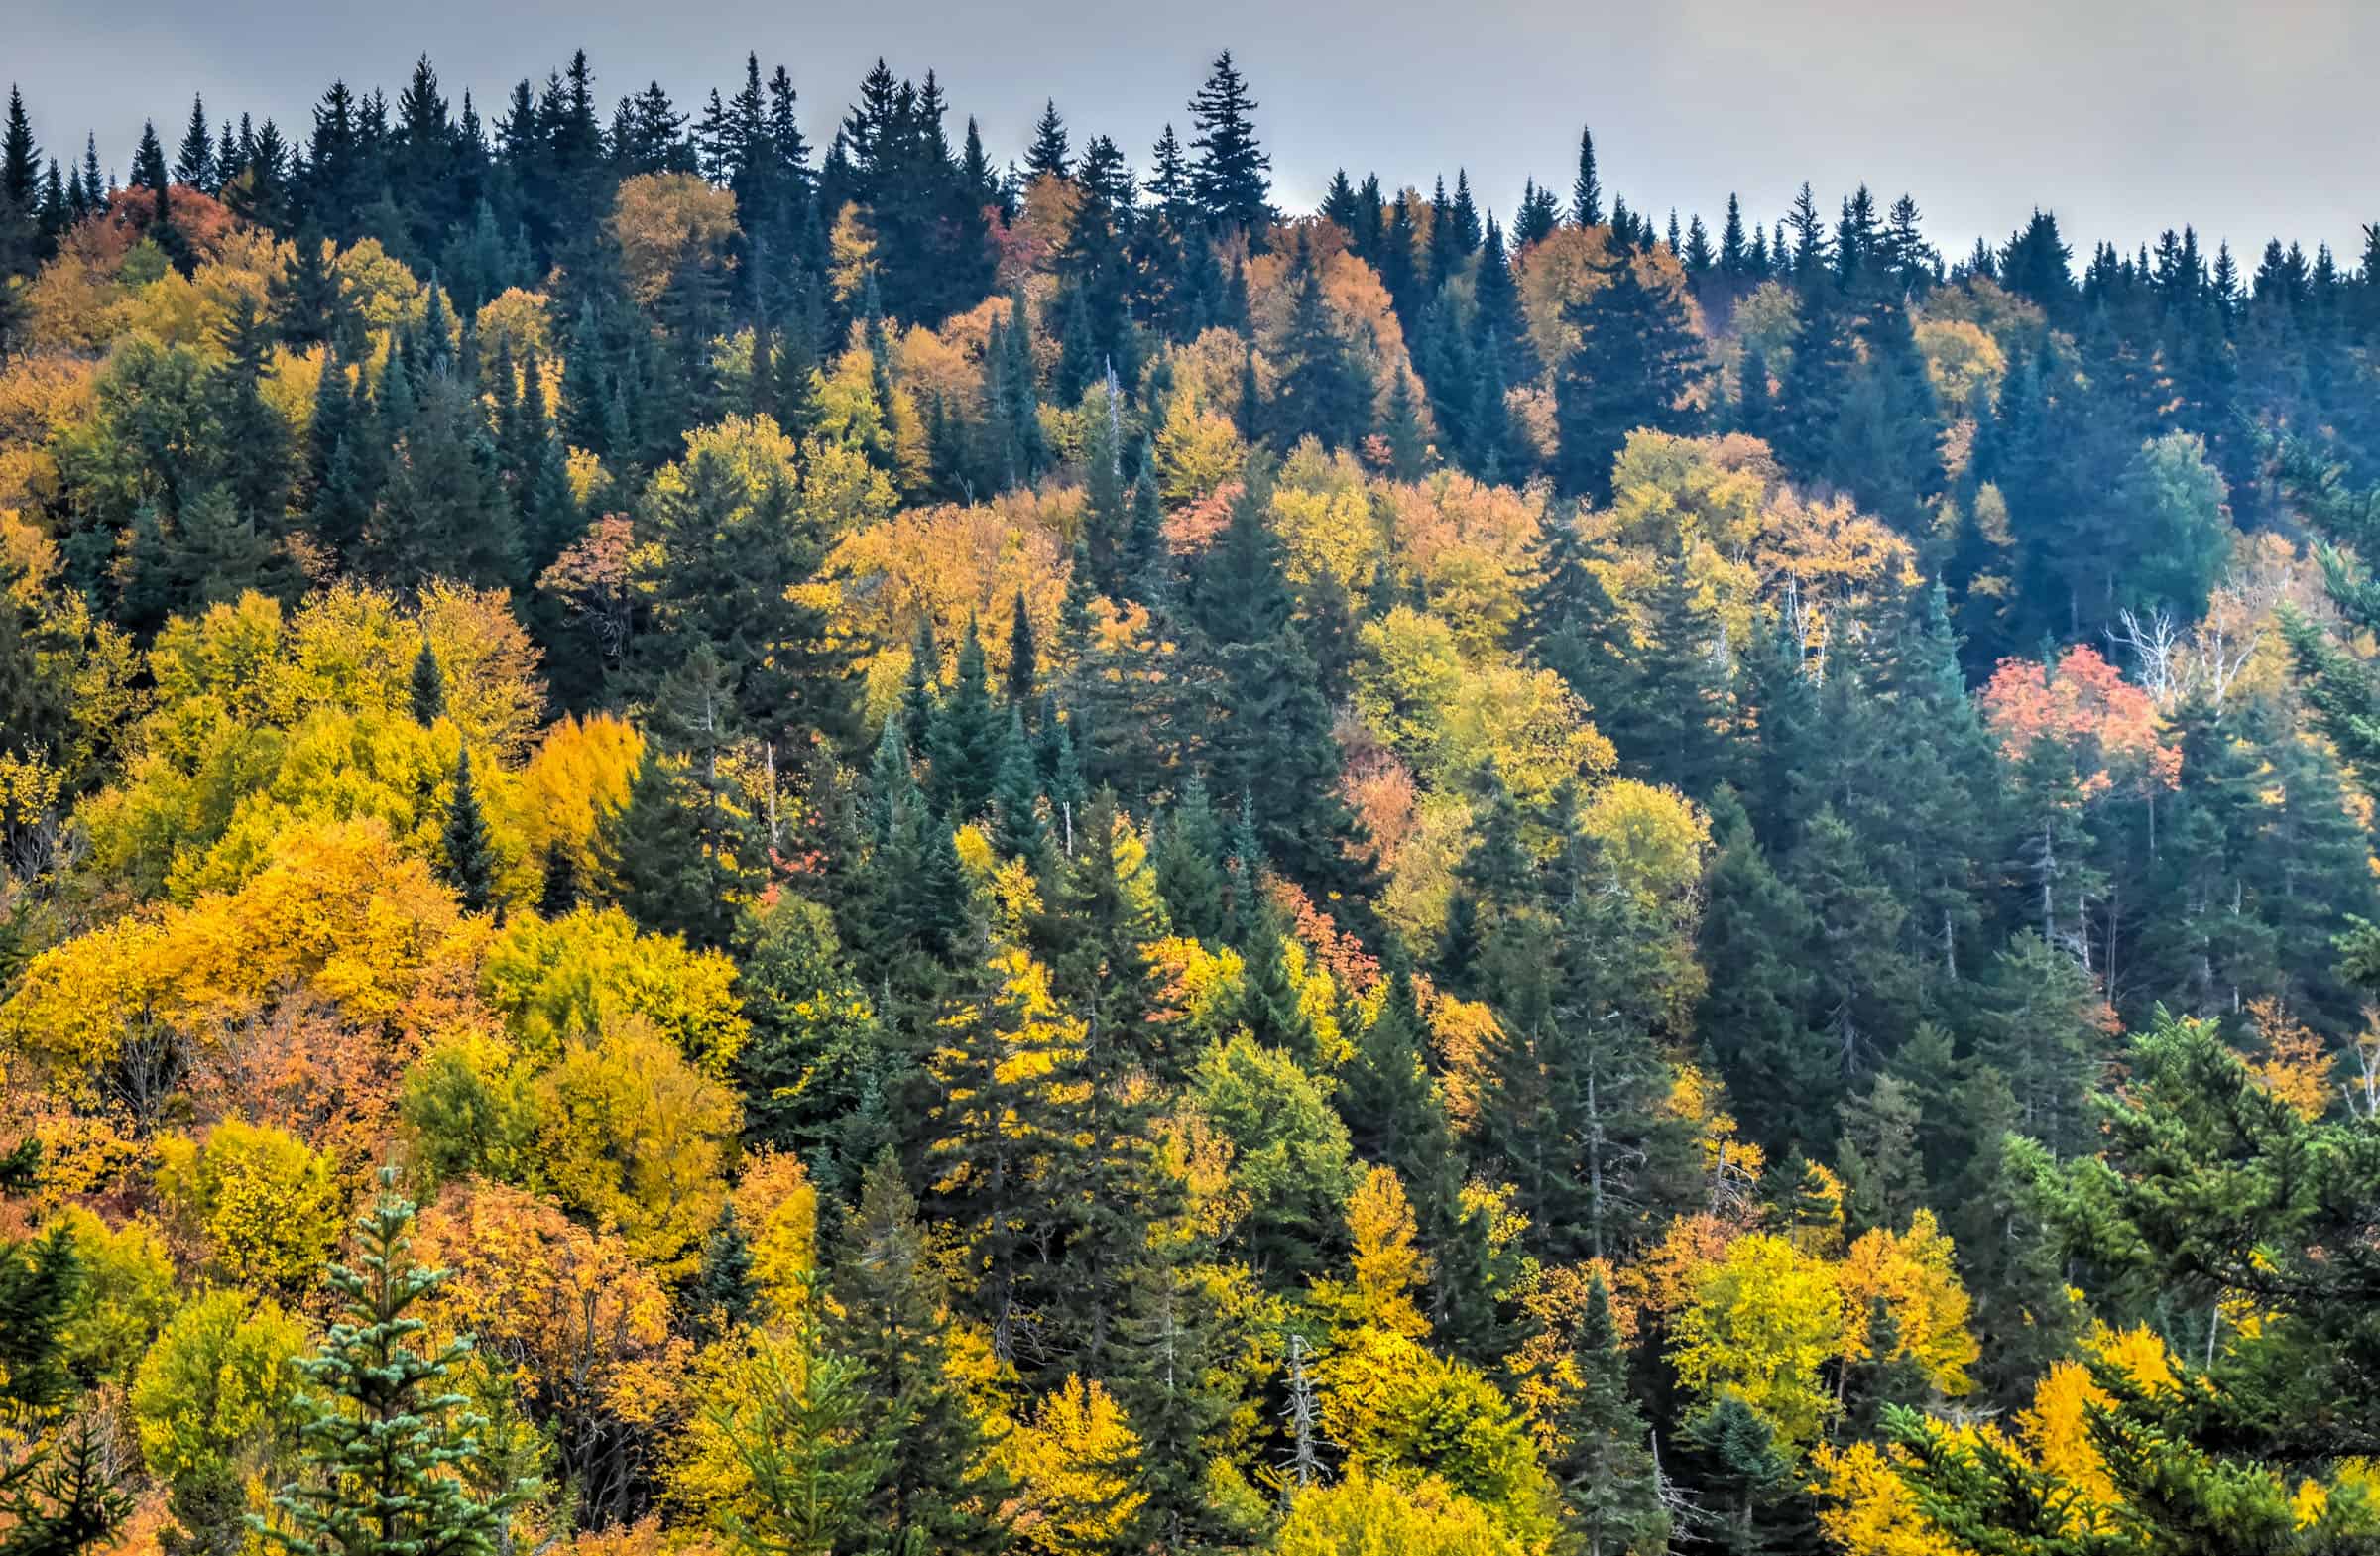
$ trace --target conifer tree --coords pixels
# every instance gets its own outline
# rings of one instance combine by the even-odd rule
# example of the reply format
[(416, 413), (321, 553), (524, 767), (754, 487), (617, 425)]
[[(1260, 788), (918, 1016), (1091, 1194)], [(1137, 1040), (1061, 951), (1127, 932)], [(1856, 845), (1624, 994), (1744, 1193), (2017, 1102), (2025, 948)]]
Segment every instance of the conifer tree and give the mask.
[[(76, 1313), (88, 1300), (93, 1274), (76, 1251), (74, 1237), (62, 1222), (39, 1237), (0, 1239), (0, 1424), (12, 1437), (8, 1464), (0, 1470), (0, 1548), (15, 1556), (73, 1556), (105, 1546), (133, 1509), (133, 1500), (120, 1484), (104, 1424), (86, 1412), (71, 1410), (77, 1390), (69, 1344)], [(0, 1187), (14, 1194), (31, 1190), (37, 1178), (41, 1150), (31, 1137), (0, 1160)]]
[(971, 615), (959, 646), (951, 687), (932, 714), (925, 746), (928, 763), (927, 798), (935, 809), (955, 822), (972, 819), (988, 805), (998, 778), (1010, 723), (992, 690), (978, 621)]
[[(524, 561), (514, 510), (501, 485), (478, 403), (457, 378), (435, 372), (421, 389), (416, 408), (408, 417), (384, 395), (380, 407), (385, 426), (402, 433), (388, 478), (366, 534), (367, 550), (375, 571), (389, 581), (412, 584), (435, 577), (454, 577), (487, 587), (520, 581)], [(390, 382), (402, 400), (408, 376), (393, 372)]]
[(1224, 832), (1212, 807), (1204, 781), (1194, 773), (1160, 822), (1152, 859), (1158, 889), (1178, 933), (1220, 946), (1228, 937), (1228, 917), (1224, 868), (1225, 844)]
[(732, 1548), (748, 1556), (827, 1556), (854, 1548), (866, 1529), (869, 1504), (893, 1446), (884, 1422), (871, 1416), (860, 1365), (825, 1341), (806, 1275), (803, 1288), (772, 1329), (758, 1336), (734, 1376), (732, 1392), (711, 1409), (712, 1426), (729, 1449), (746, 1484), (713, 1514)]
[(989, 799), (994, 819), (993, 844), (1003, 858), (1021, 859), (1038, 874), (1044, 864), (1050, 838), (1038, 810), (1042, 797), (1042, 779), (1035, 750), (1024, 729), (1021, 712), (1012, 705)]
[(36, 180), (40, 167), (40, 152), (20, 88), (12, 82), (4, 128), (0, 128), (0, 205), (4, 205), (12, 219), (23, 220), (33, 212), (37, 194)]
[(485, 912), (493, 905), (495, 862), (489, 831), (475, 791), (468, 745), (463, 746), (458, 755), (442, 837), (445, 878), (467, 912)]
[(1063, 180), (1069, 177), (1073, 167), (1067, 132), (1052, 100), (1045, 101), (1045, 110), (1036, 123), (1033, 139), (1027, 150), (1025, 167), (1028, 177), (1050, 177)]
[(1652, 598), (1646, 602), (1644, 641), (1589, 661), (1606, 677), (1599, 687), (1592, 678), (1580, 689), (1608, 711), (1603, 727), (1624, 759), (1625, 770), (1647, 781), (1674, 786), (1690, 794), (1705, 795), (1726, 777), (1729, 744), (1724, 731), (1731, 709), (1731, 688), (1724, 659), (1726, 635), (1698, 603), (1683, 557), (1665, 559)]
[(1285, 363), (1270, 408), (1270, 422), (1280, 448), (1289, 448), (1306, 435), (1318, 437), (1326, 447), (1349, 447), (1359, 442), (1371, 425), (1372, 387), (1363, 367), (1339, 336), (1311, 250), (1301, 234), (1289, 278), (1293, 300), (1288, 330), (1280, 351)]
[(1139, 1463), (1133, 1486), (1142, 1502), (1133, 1521), (1139, 1534), (1165, 1550), (1191, 1552), (1225, 1547), (1238, 1531), (1216, 1505), (1210, 1469), (1241, 1403), (1236, 1372), (1227, 1362), (1234, 1329), (1220, 1309), (1204, 1269), (1190, 1260), (1194, 1249), (1176, 1235), (1159, 1234), (1128, 1277), (1125, 1309), (1118, 1319), (1123, 1365), (1115, 1388), (1139, 1440)]
[(859, 1386), (874, 1407), (877, 1427), (891, 1447), (868, 1495), (862, 1551), (901, 1556), (921, 1548), (959, 1553), (1000, 1550), (1006, 1539), (994, 1515), (1005, 1489), (986, 1462), (976, 1419), (952, 1381), (946, 1342), (950, 1319), (944, 1281), (896, 1160), (888, 1149), (871, 1160), (861, 1181), (857, 1204), (840, 1235), (830, 1287), (835, 1317), (829, 1331), (836, 1345), (857, 1364)]
[(1581, 227), (1601, 227), (1605, 221), (1602, 186), (1598, 170), (1591, 128), (1582, 128), (1577, 171), (1573, 186), (1570, 214), (1573, 225)]
[(1570, 1352), (1578, 1386), (1564, 1398), (1556, 1428), (1559, 1443), (1546, 1465), (1561, 1495), (1564, 1526), (1588, 1556), (1612, 1556), (1664, 1547), (1670, 1533), (1670, 1517), (1645, 1424), (1627, 1390), (1627, 1359), (1613, 1320), (1606, 1287), (1600, 1273), (1591, 1278), (1587, 1305)]
[(311, 1387), (301, 1394), (300, 1474), (273, 1497), (280, 1518), (252, 1523), (265, 1542), (293, 1556), (489, 1556), (499, 1548), (511, 1510), (538, 1491), (533, 1480), (485, 1496), (473, 1496), (468, 1475), (485, 1451), (486, 1418), (471, 1412), (453, 1379), (473, 1348), (467, 1336), (426, 1351), (416, 1349), (416, 1337), (426, 1332), (420, 1306), (444, 1284), (446, 1273), (416, 1264), (410, 1251), (414, 1206), (396, 1192), (396, 1169), (383, 1168), (376, 1202), (356, 1223), (356, 1264), (333, 1263), (327, 1277), (342, 1306), (317, 1355), (297, 1364)]
[(1294, 615), (1294, 602), (1284, 574), (1281, 541), (1267, 521), (1260, 483), (1251, 481), (1234, 503), (1225, 531), (1203, 560), (1190, 611), (1222, 673), (1223, 719), (1213, 738), (1211, 780), (1222, 791), (1255, 798), (1257, 834), (1265, 853), (1293, 879), (1349, 904), (1366, 896), (1359, 883), (1368, 866), (1350, 850), (1362, 848), (1354, 820), (1335, 790), (1340, 756), (1318, 674)]
[(657, 933), (682, 933), (694, 944), (717, 947), (729, 943), (740, 909), (760, 879), (763, 844), (731, 769), (739, 731), (726, 667), (705, 646), (655, 690), (645, 749), (625, 806), (605, 819), (597, 833), (598, 863), (618, 901), (641, 925)]
[(1269, 200), (1269, 156), (1260, 148), (1251, 119), (1257, 107), (1227, 49), (1217, 57), (1207, 81), (1191, 101), (1193, 159), (1189, 175), (1191, 197), (1209, 226), (1219, 232), (1244, 231), (1255, 242), (1272, 216)]
[(202, 98), (194, 97), (189, 121), (178, 150), (174, 168), (175, 180), (203, 191), (210, 191), (214, 186), (215, 160), (213, 139), (204, 110)]
[(1581, 332), (1581, 343), (1556, 371), (1557, 481), (1563, 490), (1601, 501), (1609, 495), (1612, 462), (1630, 432), (1642, 426), (1670, 432), (1688, 430), (1695, 417), (1681, 402), (1692, 376), (1701, 367), (1701, 351), (1678, 300), (1665, 286), (1646, 286), (1633, 261), (1622, 255), (1606, 267), (1606, 283), (1587, 299), (1564, 304), (1564, 321)]
[(1810, 1548), (1806, 1516), (1797, 1515), (1798, 1493), (1793, 1462), (1777, 1442), (1774, 1428), (1740, 1397), (1731, 1393), (1689, 1423), (1683, 1435), (1694, 1459), (1703, 1503), (1698, 1520), (1703, 1538), (1726, 1556), (1766, 1556)]

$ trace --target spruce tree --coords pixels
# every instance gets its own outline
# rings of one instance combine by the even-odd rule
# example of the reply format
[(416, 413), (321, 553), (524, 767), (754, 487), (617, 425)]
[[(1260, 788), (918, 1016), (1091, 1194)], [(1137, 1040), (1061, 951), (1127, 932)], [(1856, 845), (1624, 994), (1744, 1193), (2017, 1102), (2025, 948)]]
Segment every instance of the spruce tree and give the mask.
[(1128, 1276), (1124, 1309), (1117, 1320), (1122, 1361), (1114, 1386), (1139, 1440), (1139, 1460), (1132, 1491), (1142, 1498), (1133, 1531), (1158, 1549), (1185, 1553), (1227, 1548), (1239, 1532), (1216, 1504), (1210, 1470), (1240, 1406), (1239, 1372), (1227, 1361), (1236, 1331), (1220, 1307), (1206, 1271), (1191, 1260), (1197, 1247), (1167, 1232), (1155, 1236)]
[(1234, 503), (1224, 532), (1203, 558), (1189, 612), (1221, 673), (1222, 719), (1212, 738), (1211, 781), (1219, 790), (1254, 798), (1258, 838), (1265, 853), (1292, 878), (1346, 908), (1369, 898), (1363, 886), (1368, 875), (1356, 822), (1335, 789), (1340, 757), (1328, 702), (1294, 611), (1280, 539), (1269, 524), (1261, 481), (1250, 481)]
[(447, 712), (444, 675), (428, 634), (424, 632), (419, 649), (413, 663), (410, 688), (411, 708), (415, 721), (426, 728), (435, 724)]
[[(105, 1425), (94, 1413), (73, 1409), (78, 1388), (69, 1345), (77, 1313), (92, 1299), (92, 1272), (78, 1254), (72, 1232), (60, 1222), (39, 1237), (0, 1239), (0, 1427), (11, 1435), (9, 1462), (0, 1474), (0, 1548), (15, 1556), (78, 1556), (111, 1540), (133, 1508), (133, 1498), (122, 1488)], [(36, 1188), (41, 1148), (30, 1137), (0, 1159), (0, 1190), (22, 1194)]]
[(414, 1262), (410, 1247), (415, 1206), (396, 1192), (395, 1167), (381, 1169), (379, 1195), (355, 1225), (356, 1264), (332, 1263), (327, 1280), (343, 1311), (315, 1356), (296, 1363), (309, 1386), (298, 1397), (300, 1474), (273, 1497), (279, 1518), (251, 1522), (266, 1543), (293, 1556), (491, 1556), (500, 1546), (511, 1510), (538, 1492), (532, 1480), (483, 1497), (470, 1490), (471, 1472), (484, 1453), (485, 1418), (469, 1411), (453, 1380), (473, 1350), (466, 1336), (425, 1351), (415, 1346), (427, 1327), (419, 1312), (448, 1276)]
[(1580, 343), (1556, 371), (1557, 483), (1563, 490), (1601, 502), (1609, 496), (1612, 462), (1631, 431), (1640, 428), (1677, 432), (1690, 429), (1696, 417), (1681, 403), (1692, 376), (1701, 368), (1701, 350), (1678, 299), (1665, 285), (1646, 286), (1632, 260), (1622, 254), (1604, 269), (1605, 283), (1589, 299), (1564, 304), (1564, 321), (1580, 332)]
[(1602, 186), (1598, 170), (1591, 128), (1582, 128), (1577, 173), (1574, 180), (1570, 216), (1573, 224), (1579, 227), (1601, 227), (1605, 221)]
[(1691, 1454), (1694, 1479), (1702, 1494), (1698, 1532), (1714, 1549), (1727, 1556), (1767, 1556), (1810, 1549), (1807, 1518), (1798, 1513), (1799, 1494), (1794, 1463), (1777, 1441), (1773, 1427), (1738, 1396), (1729, 1394), (1689, 1423), (1683, 1435)]
[(485, 912), (493, 905), (495, 861), (489, 832), (473, 783), (469, 747), (465, 744), (458, 755), (442, 837), (445, 877), (466, 912)]
[(858, 1365), (859, 1385), (875, 1408), (877, 1425), (892, 1446), (868, 1497), (864, 1539), (856, 1548), (878, 1556), (908, 1556), (919, 1549), (957, 1553), (996, 1551), (1007, 1542), (995, 1514), (1006, 1489), (983, 1455), (980, 1427), (951, 1378), (946, 1339), (951, 1321), (943, 1277), (895, 1158), (889, 1150), (871, 1160), (861, 1181), (857, 1204), (840, 1234), (830, 1288), (834, 1316), (829, 1333), (838, 1347)]
[(951, 687), (932, 714), (925, 743), (928, 766), (927, 798), (935, 810), (956, 822), (971, 820), (983, 811), (990, 800), (998, 778), (1011, 720), (993, 693), (978, 622), (972, 615), (961, 639)]
[(1046, 100), (1044, 112), (1036, 122), (1033, 138), (1027, 150), (1026, 171), (1028, 177), (1047, 177), (1066, 180), (1072, 171), (1068, 134), (1052, 100)]
[(1371, 428), (1372, 386), (1362, 365), (1340, 338), (1312, 251), (1301, 233), (1288, 281), (1293, 296), (1289, 326), (1279, 352), (1285, 364), (1272, 396), (1270, 423), (1279, 447), (1285, 450), (1307, 435), (1319, 438), (1326, 447), (1353, 447)]
[(647, 745), (624, 807), (606, 817), (597, 830), (597, 863), (616, 899), (641, 926), (657, 933), (682, 933), (694, 944), (719, 948), (730, 941), (742, 906), (761, 882), (765, 844), (734, 774), (733, 757), (740, 733), (726, 667), (705, 647), (656, 689), (648, 717)]
[(1563, 1398), (1555, 1428), (1558, 1444), (1546, 1463), (1561, 1496), (1563, 1525), (1587, 1556), (1611, 1556), (1663, 1548), (1670, 1533), (1670, 1517), (1646, 1426), (1627, 1390), (1627, 1356), (1619, 1338), (1601, 1273), (1591, 1276), (1588, 1300), (1570, 1351), (1578, 1386)]
[(1204, 782), (1194, 772), (1156, 828), (1158, 835), (1151, 857), (1160, 894), (1177, 932), (1216, 947), (1229, 936), (1224, 858), (1226, 849), (1224, 831), (1212, 807)]
[(1189, 104), (1195, 133), (1190, 144), (1194, 153), (1189, 174), (1191, 196), (1209, 226), (1220, 232), (1243, 231), (1257, 242), (1273, 214), (1269, 202), (1269, 156), (1260, 148), (1251, 119), (1256, 107), (1227, 49), (1216, 58), (1209, 78)]

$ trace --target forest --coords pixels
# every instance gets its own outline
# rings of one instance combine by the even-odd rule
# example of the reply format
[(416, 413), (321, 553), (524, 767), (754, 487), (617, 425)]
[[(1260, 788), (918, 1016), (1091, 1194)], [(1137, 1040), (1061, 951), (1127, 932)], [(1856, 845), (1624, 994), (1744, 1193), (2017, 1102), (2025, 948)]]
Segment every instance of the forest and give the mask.
[(494, 105), (450, 95), (424, 56), (394, 94), (333, 81), (295, 127), (212, 102), (162, 105), (119, 178), (60, 104), (12, 91), (0, 140), (0, 1556), (1111, 1556), (1234, 1551), (1288, 1556), (2220, 1556), (2380, 1550), (2380, 224), (2352, 259), (2279, 238), (2242, 256), (2189, 228), (2078, 250), (2050, 209), (1960, 257), (1937, 250), (1915, 197), (1849, 192), (1679, 217), (1578, 138), (1501, 213), (1460, 168), (1341, 171), (1315, 210), (1279, 206), (1262, 88), (1224, 53), (1145, 156), (1046, 109), (1003, 164), (937, 81), (876, 65), (840, 110), (759, 56), (699, 102), (604, 89), (584, 53)]

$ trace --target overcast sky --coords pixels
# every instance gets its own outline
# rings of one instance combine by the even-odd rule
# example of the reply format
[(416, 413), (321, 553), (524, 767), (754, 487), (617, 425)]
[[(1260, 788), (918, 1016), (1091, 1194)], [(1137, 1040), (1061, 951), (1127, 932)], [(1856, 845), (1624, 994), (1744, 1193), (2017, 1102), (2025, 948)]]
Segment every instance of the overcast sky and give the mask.
[(1626, 6), (1546, 0), (1379, 0), (1366, 5), (1214, 0), (1146, 7), (1068, 0), (882, 0), (822, 7), (772, 0), (647, 0), (610, 16), (554, 0), (416, 0), (352, 7), (312, 0), (207, 5), (171, 0), (10, 0), (0, 72), (22, 83), (46, 150), (77, 150), (88, 127), (109, 167), (126, 168), (144, 116), (155, 116), (171, 153), (195, 89), (213, 112), (244, 110), (302, 132), (310, 102), (335, 74), (396, 93), (417, 52), (428, 51), (452, 96), (469, 87), (490, 117), (514, 78), (542, 76), (578, 45), (588, 49), (605, 106), (655, 77), (687, 108), (738, 77), (747, 49), (791, 69), (813, 138), (823, 140), (878, 53), (903, 75), (937, 69), (959, 115), (976, 115), (996, 159), (1018, 155), (1044, 96), (1054, 96), (1076, 138), (1111, 133), (1140, 167), (1161, 123), (1178, 123), (1213, 52), (1229, 46), (1251, 80), (1282, 205), (1309, 208), (1335, 166), (1418, 184), (1466, 165), (1482, 198), (1507, 214), (1530, 174), (1568, 193), (1579, 124), (1593, 124), (1607, 189), (1641, 210), (1718, 215), (1730, 188), (1770, 222), (1807, 178), (1828, 209), (1854, 183), (1917, 196), (1935, 240), (1956, 257), (1980, 233), (1999, 240), (2037, 204), (2055, 209), (2081, 261), (2102, 236), (2129, 248), (2187, 220), (2251, 261), (2269, 235), (2329, 242), (2354, 264), (2363, 222), (2380, 218), (2380, 168), (2367, 105), (2380, 51), (2380, 5), (2370, 0), (1641, 0)]

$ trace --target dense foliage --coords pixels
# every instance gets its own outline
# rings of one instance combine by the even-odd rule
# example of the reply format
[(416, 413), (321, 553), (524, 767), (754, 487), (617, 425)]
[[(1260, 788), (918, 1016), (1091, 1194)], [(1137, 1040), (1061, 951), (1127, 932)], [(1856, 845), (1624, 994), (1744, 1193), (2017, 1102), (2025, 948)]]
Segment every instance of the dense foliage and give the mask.
[(1276, 210), (1255, 92), (1227, 54), (1142, 166), (1045, 108), (1023, 167), (998, 168), (937, 85), (875, 68), (829, 131), (762, 61), (688, 112), (654, 85), (603, 111), (584, 56), (483, 117), (421, 61), (395, 99), (333, 83), (300, 134), (194, 105), (175, 153), (152, 127), (119, 187), (95, 149), (49, 158), (12, 93), (0, 174), (0, 1553), (1072, 1553), (2347, 1552), (2380, 1546), (2380, 891), (2371, 839), (2380, 772), (2380, 226), (2357, 268), (2275, 241), (2250, 270), (2188, 231), (2076, 264), (2053, 215), (1946, 264), (1909, 199), (1657, 224), (1606, 187), (1593, 148), (1503, 220), (1471, 192), (1335, 178), (1318, 213)]

